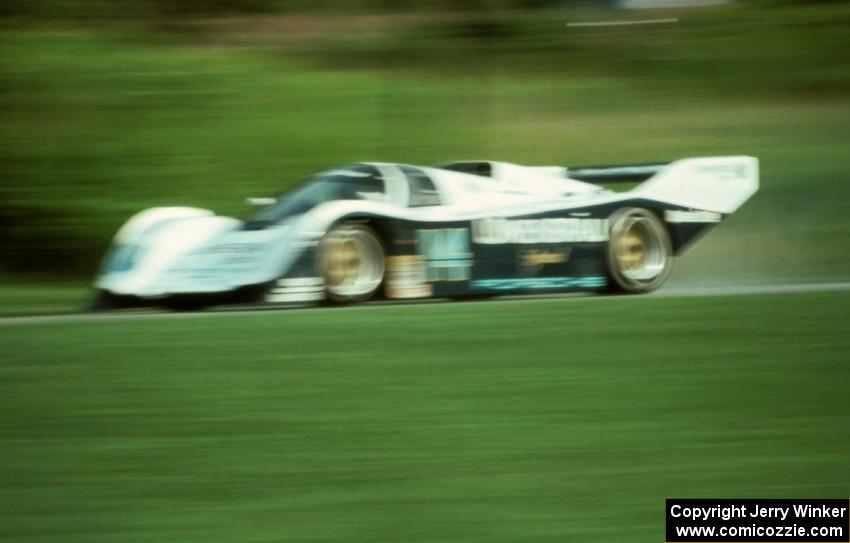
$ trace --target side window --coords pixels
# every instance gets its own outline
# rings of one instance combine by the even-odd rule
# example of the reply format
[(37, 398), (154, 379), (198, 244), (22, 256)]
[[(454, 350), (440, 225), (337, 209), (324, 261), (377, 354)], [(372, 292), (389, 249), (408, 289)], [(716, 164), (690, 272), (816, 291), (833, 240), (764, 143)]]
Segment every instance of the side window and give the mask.
[(408, 166), (401, 166), (401, 169), (405, 174), (408, 180), (410, 192), (408, 207), (418, 207), (440, 205), (441, 201), (437, 190), (432, 180), (421, 170)]
[(354, 200), (361, 199), (377, 201), (386, 201), (384, 182), (378, 171), (374, 167), (363, 165), (354, 165), (341, 169), (331, 171), (335, 193), (331, 199), (346, 200)]
[(385, 193), (383, 180), (378, 177), (365, 177), (363, 178), (349, 181), (346, 185), (346, 190), (347, 194), (345, 199), (362, 199), (378, 201), (385, 201), (386, 197)]

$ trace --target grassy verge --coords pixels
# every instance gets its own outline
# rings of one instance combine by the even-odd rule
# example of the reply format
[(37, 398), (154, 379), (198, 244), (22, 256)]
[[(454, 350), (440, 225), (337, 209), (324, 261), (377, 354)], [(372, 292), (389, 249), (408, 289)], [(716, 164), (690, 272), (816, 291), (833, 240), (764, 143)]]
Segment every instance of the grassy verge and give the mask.
[(0, 289), (0, 315), (21, 315), (47, 313), (64, 313), (82, 310), (85, 306), (91, 293), (91, 287), (82, 282), (59, 282), (44, 280), (40, 282), (34, 281), (27, 281), (17, 278), (4, 277)]
[(848, 292), (773, 296), (516, 301), (242, 315), (176, 316), (165, 318), (0, 326), (0, 422), (1, 538), (12, 541), (317, 541), (559, 541), (573, 539), (661, 541), (664, 496), (818, 497), (841, 495), (848, 480), (848, 378), (846, 329)]

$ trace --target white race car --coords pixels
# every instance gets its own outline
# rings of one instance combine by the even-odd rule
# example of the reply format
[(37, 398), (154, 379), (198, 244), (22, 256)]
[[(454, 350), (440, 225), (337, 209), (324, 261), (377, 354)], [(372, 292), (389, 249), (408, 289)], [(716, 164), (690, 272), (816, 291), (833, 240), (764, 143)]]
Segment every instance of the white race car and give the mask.
[[(146, 305), (193, 307), (231, 302), (305, 303), (362, 301), (378, 296), (394, 299), (481, 296), (528, 291), (591, 290), (643, 293), (658, 288), (670, 274), (673, 256), (677, 256), (697, 238), (739, 208), (758, 188), (758, 160), (750, 156), (683, 159), (669, 163), (595, 167), (532, 167), (493, 161), (462, 161), (431, 168), (389, 163), (359, 163), (326, 170), (274, 198), (249, 199), (263, 206), (244, 220), (216, 215), (211, 211), (189, 207), (152, 208), (136, 214), (119, 230), (94, 282), (98, 292), (95, 307)], [(638, 185), (623, 193), (605, 188), (614, 181), (629, 181)]]

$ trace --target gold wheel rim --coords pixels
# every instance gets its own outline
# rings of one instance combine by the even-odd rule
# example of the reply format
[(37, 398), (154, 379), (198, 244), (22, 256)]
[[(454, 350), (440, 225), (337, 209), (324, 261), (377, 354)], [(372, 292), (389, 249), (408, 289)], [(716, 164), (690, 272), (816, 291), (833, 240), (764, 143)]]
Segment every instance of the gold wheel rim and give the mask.
[(326, 282), (332, 286), (338, 286), (346, 284), (356, 280), (360, 272), (361, 258), (360, 252), (355, 242), (350, 239), (333, 240), (327, 247), (323, 261), (323, 272)]
[(647, 255), (647, 246), (645, 236), (632, 225), (615, 241), (614, 254), (620, 269), (624, 271), (631, 271), (640, 269), (646, 263)]
[(320, 244), (318, 270), (323, 279), (328, 297), (338, 301), (349, 301), (367, 298), (373, 294), (383, 280), (384, 268), (384, 253), (379, 240), (367, 230), (355, 228), (340, 228), (339, 230), (329, 233)]

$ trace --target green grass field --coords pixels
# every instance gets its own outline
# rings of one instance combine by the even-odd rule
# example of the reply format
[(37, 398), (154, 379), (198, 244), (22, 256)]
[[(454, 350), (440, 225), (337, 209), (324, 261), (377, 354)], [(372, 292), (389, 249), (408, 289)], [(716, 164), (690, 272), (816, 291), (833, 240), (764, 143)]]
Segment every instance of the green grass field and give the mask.
[(0, 316), (13, 315), (48, 314), (57, 314), (84, 311), (93, 295), (91, 289), (86, 283), (79, 281), (65, 281), (61, 282), (47, 281), (40, 282), (10, 280), (0, 285)]
[(846, 458), (850, 448), (846, 325), (850, 292), (678, 298), (598, 298), (388, 306), (353, 309), (121, 318), (65, 323), (0, 323), (0, 501), (0, 539), (7, 541), (206, 541), (479, 541), (662, 541), (664, 497), (845, 497), (850, 474)]

